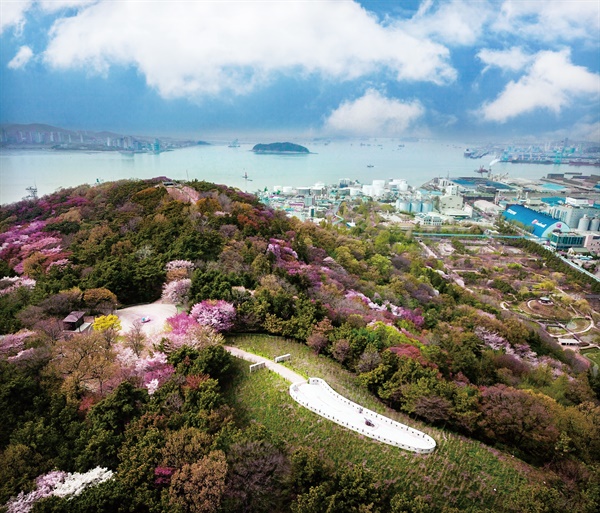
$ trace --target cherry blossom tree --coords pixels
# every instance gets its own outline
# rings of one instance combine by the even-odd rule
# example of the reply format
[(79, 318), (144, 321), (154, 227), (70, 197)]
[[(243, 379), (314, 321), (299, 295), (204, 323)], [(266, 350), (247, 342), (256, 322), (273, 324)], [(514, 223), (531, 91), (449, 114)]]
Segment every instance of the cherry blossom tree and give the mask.
[(211, 327), (219, 332), (232, 329), (236, 313), (235, 307), (230, 303), (223, 300), (205, 300), (194, 305), (191, 310), (190, 315), (200, 324)]
[(190, 288), (191, 290), (192, 280), (188, 278), (175, 280), (165, 284), (163, 287), (162, 296), (163, 300), (165, 300), (175, 304), (186, 304), (189, 298)]

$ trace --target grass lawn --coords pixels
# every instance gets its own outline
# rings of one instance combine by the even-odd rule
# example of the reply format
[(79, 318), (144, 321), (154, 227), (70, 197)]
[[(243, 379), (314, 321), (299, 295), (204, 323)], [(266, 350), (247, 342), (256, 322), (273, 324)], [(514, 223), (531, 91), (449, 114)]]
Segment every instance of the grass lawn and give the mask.
[(600, 350), (595, 348), (591, 348), (593, 349), (585, 349), (581, 351), (581, 353), (594, 362), (596, 365), (600, 366)]
[(436, 505), (449, 504), (466, 511), (500, 510), (519, 485), (534, 477), (535, 470), (518, 460), (475, 441), (438, 429), (434, 429), (387, 408), (366, 391), (355, 386), (353, 376), (331, 360), (316, 356), (306, 346), (277, 337), (254, 335), (228, 338), (227, 343), (269, 358), (290, 352), (292, 359), (285, 364), (302, 375), (323, 378), (339, 393), (373, 410), (428, 433), (437, 441), (437, 450), (431, 455), (418, 455), (371, 440), (320, 417), (297, 404), (288, 394), (289, 383), (272, 372), (261, 371), (250, 374), (247, 362), (235, 361), (239, 371), (237, 381), (228, 391), (229, 399), (236, 407), (239, 422), (243, 424), (256, 420), (292, 447), (309, 445), (321, 451), (338, 466), (351, 463), (365, 466), (373, 471), (379, 484), (417, 495), (430, 496)]

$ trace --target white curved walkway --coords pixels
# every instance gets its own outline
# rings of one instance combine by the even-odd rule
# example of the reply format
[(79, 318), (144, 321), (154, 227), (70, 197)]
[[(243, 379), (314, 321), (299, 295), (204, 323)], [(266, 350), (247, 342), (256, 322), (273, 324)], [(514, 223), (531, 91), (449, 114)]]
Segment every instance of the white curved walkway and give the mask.
[[(267, 359), (231, 346), (225, 346), (226, 350), (235, 356), (254, 363), (265, 362), (265, 367), (277, 373), (292, 383), (290, 387), (290, 394), (295, 401), (317, 414), (351, 430), (384, 443), (417, 453), (430, 453), (435, 450), (436, 442), (428, 435), (363, 407), (347, 399), (336, 392), (323, 380), (318, 378), (311, 378), (307, 381), (303, 377), (284, 366)], [(366, 420), (373, 425), (367, 425)]]

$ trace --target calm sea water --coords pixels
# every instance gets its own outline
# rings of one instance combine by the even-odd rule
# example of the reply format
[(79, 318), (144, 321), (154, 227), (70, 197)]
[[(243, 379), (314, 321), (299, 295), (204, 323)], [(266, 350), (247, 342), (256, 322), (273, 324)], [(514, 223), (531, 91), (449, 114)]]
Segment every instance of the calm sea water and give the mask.
[[(300, 142), (312, 151), (310, 155), (257, 155), (250, 151), (254, 143), (230, 149), (227, 145), (198, 146), (157, 154), (124, 155), (117, 152), (70, 152), (43, 150), (0, 150), (0, 204), (18, 201), (27, 194), (26, 187), (36, 185), (40, 196), (62, 188), (100, 181), (165, 176), (175, 180), (197, 179), (230, 185), (251, 192), (275, 186), (308, 186), (320, 181), (329, 184), (335, 183), (341, 178), (349, 178), (368, 184), (374, 179), (404, 178), (412, 186), (417, 187), (436, 177), (478, 176), (474, 171), (482, 165), (487, 167), (494, 157), (489, 155), (477, 160), (463, 158), (463, 151), (470, 145), (433, 142), (401, 142), (396, 140), (381, 139), (368, 141), (334, 141), (330, 143)], [(557, 170), (561, 166), (546, 165), (497, 163), (492, 168), (494, 172), (514, 177), (537, 179)], [(243, 179), (247, 172), (248, 180)]]

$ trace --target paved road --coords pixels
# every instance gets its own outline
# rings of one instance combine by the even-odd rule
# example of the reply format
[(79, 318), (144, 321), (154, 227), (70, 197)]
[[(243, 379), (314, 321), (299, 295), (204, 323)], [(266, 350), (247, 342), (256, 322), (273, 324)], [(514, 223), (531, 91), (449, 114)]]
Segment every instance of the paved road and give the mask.
[(266, 358), (248, 352), (232, 346), (224, 346), (225, 349), (234, 356), (253, 363), (259, 363), (264, 362), (266, 367), (267, 368), (275, 372), (292, 383), (296, 383), (307, 382), (306, 378), (284, 366)]

